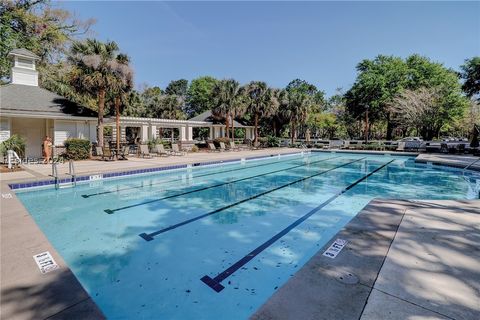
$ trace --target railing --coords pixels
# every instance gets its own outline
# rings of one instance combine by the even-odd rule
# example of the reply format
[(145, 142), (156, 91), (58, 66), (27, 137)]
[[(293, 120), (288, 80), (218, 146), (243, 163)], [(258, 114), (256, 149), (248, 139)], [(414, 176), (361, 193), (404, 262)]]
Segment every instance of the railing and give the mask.
[(76, 184), (76, 177), (74, 164), (73, 160), (70, 160), (69, 163), (69, 171), (68, 176), (69, 174), (72, 178), (72, 183), (75, 188)]
[(53, 162), (52, 163), (52, 174), (49, 176), (52, 176), (54, 178), (55, 182), (55, 189), (59, 189), (59, 185), (58, 172), (57, 163)]

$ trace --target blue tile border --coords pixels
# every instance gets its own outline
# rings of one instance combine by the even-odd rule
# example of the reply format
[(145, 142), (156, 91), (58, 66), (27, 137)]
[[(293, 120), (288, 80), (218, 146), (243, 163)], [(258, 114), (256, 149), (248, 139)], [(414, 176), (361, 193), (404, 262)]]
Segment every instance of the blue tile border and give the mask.
[[(206, 166), (210, 165), (237, 162), (241, 161), (243, 158), (238, 158), (234, 159), (231, 159), (201, 162), (190, 164), (184, 164), (142, 169), (105, 173), (97, 173), (102, 176), (102, 179), (133, 175), (179, 169), (188, 168), (189, 166), (194, 167)], [(16, 190), (51, 185), (55, 183), (55, 179), (47, 179), (49, 180), (44, 180), (29, 182), (8, 184), (11, 190)], [(296, 152), (278, 154), (274, 154), (244, 158), (245, 160), (250, 160), (271, 158), (279, 155), (282, 156), (299, 154), (303, 153), (300, 151)], [(84, 181), (90, 181), (90, 176), (97, 174), (90, 174), (76, 177), (77, 182)], [(58, 180), (60, 184), (70, 182), (72, 182), (72, 178), (63, 178)], [(304, 153), (310, 153), (310, 151), (304, 151)], [(91, 180), (95, 182), (99, 180)]]

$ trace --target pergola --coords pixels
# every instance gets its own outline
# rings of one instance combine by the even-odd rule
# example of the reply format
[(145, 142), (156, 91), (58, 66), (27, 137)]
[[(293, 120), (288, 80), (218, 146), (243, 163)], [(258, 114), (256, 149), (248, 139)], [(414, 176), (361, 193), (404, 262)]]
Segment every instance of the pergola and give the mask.
[[(120, 140), (125, 141), (126, 137), (126, 127), (135, 127), (139, 128), (139, 137), (142, 142), (157, 138), (158, 136), (158, 129), (164, 128), (169, 129), (178, 129), (180, 142), (186, 143), (194, 141), (193, 132), (193, 128), (209, 128), (209, 138), (213, 139), (224, 136), (225, 125), (220, 123), (216, 123), (208, 117), (203, 117), (208, 114), (205, 113), (189, 120), (179, 120), (152, 118), (132, 117), (124, 116), (120, 117)], [(235, 128), (243, 128), (247, 131), (245, 137), (249, 139), (254, 139), (254, 126), (245, 126), (235, 121)], [(105, 126), (112, 127), (112, 136), (114, 142), (117, 137), (115, 118), (109, 118), (105, 120)]]

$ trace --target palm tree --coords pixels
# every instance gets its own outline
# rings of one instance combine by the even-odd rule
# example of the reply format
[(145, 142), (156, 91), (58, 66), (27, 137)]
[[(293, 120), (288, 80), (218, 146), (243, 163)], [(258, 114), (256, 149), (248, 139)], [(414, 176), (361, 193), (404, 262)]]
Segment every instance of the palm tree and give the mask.
[(70, 54), (68, 58), (73, 68), (70, 77), (70, 83), (77, 91), (87, 93), (96, 98), (98, 105), (98, 116), (97, 137), (99, 146), (103, 146), (103, 120), (106, 96), (107, 92), (111, 91), (118, 81), (116, 74), (116, 68), (118, 65), (117, 58), (119, 48), (115, 42), (111, 42), (103, 43), (94, 39), (88, 39), (81, 42), (74, 42), (71, 48)]
[(302, 92), (298, 90), (293, 90), (286, 93), (286, 104), (283, 110), (285, 117), (289, 119), (290, 123), (291, 135), (291, 139), (292, 145), (295, 141), (296, 131), (298, 126), (306, 122), (308, 116), (308, 112), (310, 107), (312, 103), (312, 97), (306, 93)]
[(260, 117), (264, 117), (274, 113), (278, 106), (278, 101), (276, 97), (276, 90), (269, 88), (265, 82), (255, 81), (251, 81), (245, 88), (249, 101), (247, 108), (248, 111), (254, 115), (255, 136), (254, 141), (255, 146), (258, 142), (258, 122)]
[[(118, 54), (115, 63), (111, 66), (117, 81), (112, 84), (112, 91), (114, 103), (116, 120), (116, 149), (119, 150), (120, 148), (120, 109), (121, 105), (125, 106), (128, 102), (130, 92), (133, 88), (133, 69), (129, 66), (130, 60), (128, 56), (124, 54)], [(117, 153), (117, 159), (118, 157), (118, 151)]]
[(239, 91), (240, 87), (238, 82), (233, 79), (226, 79), (218, 82), (215, 86), (212, 92), (213, 98), (214, 96), (215, 106), (212, 110), (212, 114), (216, 117), (225, 119), (225, 137), (229, 137), (228, 133), (229, 129), (230, 120), (232, 120), (232, 112), (235, 108), (241, 96)]

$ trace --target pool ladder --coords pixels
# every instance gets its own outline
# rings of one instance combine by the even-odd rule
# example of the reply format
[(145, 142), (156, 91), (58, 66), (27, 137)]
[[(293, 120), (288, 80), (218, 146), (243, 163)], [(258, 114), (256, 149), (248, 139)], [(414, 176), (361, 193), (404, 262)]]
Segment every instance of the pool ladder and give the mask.
[[(53, 161), (52, 166), (52, 174), (49, 176), (52, 176), (54, 179), (55, 189), (59, 189), (60, 188), (60, 184), (59, 180), (57, 163)], [(70, 160), (69, 163), (69, 172), (66, 174), (69, 175), (72, 177), (72, 186), (75, 187), (76, 187), (76, 179), (75, 168), (73, 160)]]
[[(463, 168), (462, 173), (464, 178), (468, 183), (469, 181), (465, 176), (465, 171), (476, 163), (480, 161), (480, 158), (472, 162), (465, 167)], [(478, 197), (480, 200), (480, 185), (477, 179), (477, 187)]]

